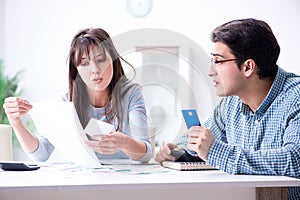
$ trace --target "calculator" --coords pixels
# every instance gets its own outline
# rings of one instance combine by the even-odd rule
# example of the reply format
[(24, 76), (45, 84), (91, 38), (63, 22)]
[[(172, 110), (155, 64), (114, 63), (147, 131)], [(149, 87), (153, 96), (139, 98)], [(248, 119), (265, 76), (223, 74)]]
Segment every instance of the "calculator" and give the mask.
[(27, 171), (36, 170), (40, 168), (40, 166), (38, 164), (26, 162), (14, 161), (0, 161), (0, 168), (6, 171)]

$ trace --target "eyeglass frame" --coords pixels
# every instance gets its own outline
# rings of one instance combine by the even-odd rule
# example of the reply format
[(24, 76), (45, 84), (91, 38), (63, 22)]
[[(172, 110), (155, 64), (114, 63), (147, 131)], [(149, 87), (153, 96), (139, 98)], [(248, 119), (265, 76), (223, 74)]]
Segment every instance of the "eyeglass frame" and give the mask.
[(226, 62), (238, 60), (238, 59), (235, 58), (222, 60), (215, 60), (212, 58), (210, 59), (213, 66), (214, 65), (215, 66), (217, 64)]

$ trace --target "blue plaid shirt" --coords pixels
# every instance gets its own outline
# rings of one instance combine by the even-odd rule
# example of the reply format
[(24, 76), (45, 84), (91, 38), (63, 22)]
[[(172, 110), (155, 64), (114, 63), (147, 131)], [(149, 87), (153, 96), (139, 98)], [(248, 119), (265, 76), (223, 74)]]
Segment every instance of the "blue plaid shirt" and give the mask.
[[(208, 118), (203, 124), (203, 126), (209, 128), (214, 135), (215, 139), (208, 154), (207, 162), (211, 165), (223, 171), (233, 174), (277, 175), (280, 175), (300, 178), (300, 76), (290, 73), (285, 72), (283, 69), (279, 68), (277, 75), (271, 88), (267, 96), (257, 110), (254, 112), (236, 96), (231, 96), (223, 98), (214, 111), (213, 115)], [(300, 188), (292, 186), (289, 190), (289, 199), (300, 199)], [(195, 152), (187, 150), (192, 155), (197, 156)], [(186, 146), (186, 139), (182, 141)]]

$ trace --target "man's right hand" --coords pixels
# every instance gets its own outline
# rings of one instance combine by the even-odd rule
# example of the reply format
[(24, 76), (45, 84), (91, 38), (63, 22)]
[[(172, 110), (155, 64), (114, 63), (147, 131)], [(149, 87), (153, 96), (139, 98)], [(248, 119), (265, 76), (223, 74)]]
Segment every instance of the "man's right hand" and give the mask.
[(177, 150), (185, 152), (184, 151), (184, 150), (179, 148), (174, 144), (170, 143), (166, 143), (164, 144), (162, 145), (164, 146), (161, 146), (159, 151), (156, 153), (155, 157), (155, 161), (158, 162), (166, 161), (166, 160), (170, 161), (174, 161), (178, 158), (176, 157), (178, 156), (172, 155), (172, 150)]

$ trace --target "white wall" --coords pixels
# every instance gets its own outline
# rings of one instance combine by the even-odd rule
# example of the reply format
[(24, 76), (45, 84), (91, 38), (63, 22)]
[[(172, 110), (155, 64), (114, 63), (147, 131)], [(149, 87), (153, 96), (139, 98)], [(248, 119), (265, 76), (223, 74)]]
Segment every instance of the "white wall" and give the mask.
[(0, 59), (4, 57), (4, 19), (5, 13), (4, 15), (5, 11), (5, 2), (4, 0), (0, 0)]
[(300, 33), (300, 0), (266, 0), (262, 1), (258, 0), (245, 1), (237, 0), (217, 0), (213, 1), (207, 0), (153, 0), (153, 7), (151, 13), (143, 18), (133, 18), (125, 9), (126, 0), (49, 0), (0, 0), (0, 55), (5, 61), (7, 74), (13, 74), (21, 69), (26, 69), (21, 81), (21, 85), (24, 89), (23, 96), (32, 101), (48, 98), (67, 85), (67, 73), (66, 60), (71, 39), (79, 29), (87, 27), (100, 27), (106, 29), (112, 37), (131, 30), (141, 28), (162, 28), (178, 32), (190, 38), (203, 47), (206, 51), (210, 52), (209, 34), (213, 28), (232, 19), (252, 17), (264, 20), (271, 26), (278, 40), (282, 50), (278, 63), (283, 68), (300, 74), (297, 59), (299, 55)]

